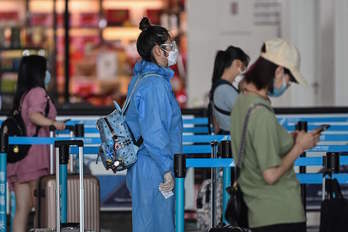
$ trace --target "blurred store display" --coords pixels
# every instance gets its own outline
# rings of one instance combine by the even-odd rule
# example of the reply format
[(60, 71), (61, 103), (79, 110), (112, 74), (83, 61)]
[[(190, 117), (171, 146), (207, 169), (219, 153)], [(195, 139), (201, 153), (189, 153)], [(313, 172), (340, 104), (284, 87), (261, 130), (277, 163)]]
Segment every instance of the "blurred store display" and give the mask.
[[(173, 67), (175, 71), (175, 76), (172, 81), (174, 91), (181, 106), (185, 108), (187, 97), (185, 89), (186, 83), (186, 23), (185, 0), (69, 0), (70, 34), (69, 75), (70, 73), (69, 89), (71, 102), (87, 102), (96, 105), (112, 105), (113, 100), (121, 103), (125, 98), (133, 67), (139, 58), (136, 49), (136, 40), (140, 32), (137, 25), (143, 16), (149, 17), (154, 24), (160, 24), (168, 28), (173, 36), (178, 42), (181, 56), (177, 66)], [(65, 0), (56, 0), (56, 20), (54, 16), (54, 0), (1, 0), (0, 17), (0, 45), (1, 51), (5, 49), (23, 49), (27, 48), (44, 49), (49, 60), (49, 66), (53, 74), (54, 84), (50, 86), (50, 92), (55, 96), (58, 103), (64, 103), (64, 89), (65, 85), (64, 66), (65, 59), (64, 18)], [(1, 58), (0, 70), (2, 87), (1, 94), (13, 91), (16, 81), (16, 72), (2, 74), (6, 67), (8, 60)], [(56, 34), (53, 28), (56, 21)]]

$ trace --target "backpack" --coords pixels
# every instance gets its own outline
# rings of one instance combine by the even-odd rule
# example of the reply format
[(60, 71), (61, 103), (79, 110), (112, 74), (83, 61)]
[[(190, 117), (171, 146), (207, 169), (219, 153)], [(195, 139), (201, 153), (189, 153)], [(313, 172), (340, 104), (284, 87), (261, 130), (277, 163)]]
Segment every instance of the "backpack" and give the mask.
[[(21, 110), (20, 109), (13, 111), (1, 125), (0, 132), (1, 136), (5, 136), (6, 138), (11, 137), (23, 137), (27, 136), (26, 128), (25, 124), (21, 115)], [(23, 159), (27, 156), (28, 152), (32, 145), (14, 145), (4, 144), (1, 146), (5, 146), (5, 151), (7, 154), (7, 163), (14, 163)], [(45, 117), (47, 117), (49, 110), (49, 100), (47, 97), (47, 101), (45, 109)], [(37, 126), (35, 134), (32, 136), (34, 137), (38, 136), (39, 131), (42, 126)]]
[(115, 109), (113, 112), (108, 115), (97, 120), (96, 124), (100, 134), (101, 142), (99, 149), (97, 163), (100, 157), (104, 166), (107, 170), (110, 169), (115, 173), (129, 168), (136, 162), (137, 158), (137, 153), (139, 148), (143, 141), (141, 137), (136, 141), (133, 135), (126, 122), (125, 114), (129, 105), (136, 88), (140, 81), (149, 76), (160, 76), (156, 74), (146, 74), (141, 76), (137, 79), (131, 92), (127, 97), (124, 105), (121, 110), (120, 106), (114, 101)]

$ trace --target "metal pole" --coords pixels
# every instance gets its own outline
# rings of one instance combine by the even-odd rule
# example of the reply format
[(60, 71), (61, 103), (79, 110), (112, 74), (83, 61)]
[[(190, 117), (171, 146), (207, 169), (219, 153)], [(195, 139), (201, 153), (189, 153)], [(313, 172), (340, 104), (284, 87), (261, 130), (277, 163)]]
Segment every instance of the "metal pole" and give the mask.
[(174, 163), (175, 185), (176, 206), (175, 227), (176, 232), (184, 232), (184, 205), (185, 201), (184, 188), (184, 182), (186, 171), (186, 160), (184, 155), (180, 154), (175, 154), (174, 159)]
[(69, 90), (70, 80), (70, 70), (69, 66), (70, 62), (70, 48), (69, 31), (70, 27), (69, 22), (69, 0), (65, 0), (65, 4), (64, 21), (64, 27), (65, 35), (64, 33), (65, 41), (65, 91), (64, 95), (65, 103), (69, 103), (70, 101), (70, 94)]
[[(216, 185), (217, 173), (217, 169), (215, 168), (211, 168), (211, 200), (210, 198), (211, 204), (211, 219), (212, 217), (211, 224), (211, 228), (213, 228), (217, 225), (216, 221)], [(211, 158), (217, 158), (217, 141), (213, 141), (212, 143), (211, 141), (211, 150), (212, 148), (211, 154)]]
[[(227, 168), (223, 168), (223, 207), (223, 212), (222, 217), (223, 223), (228, 224), (227, 220), (226, 222), (225, 214), (227, 206), (229, 199), (229, 195), (227, 191), (226, 190), (227, 187), (231, 186), (231, 176), (232, 172), (231, 167), (225, 167)], [(227, 140), (223, 140), (220, 144), (221, 157), (224, 158), (232, 158), (232, 154), (231, 141)]]
[[(84, 136), (84, 124), (75, 124), (77, 125), (73, 126), (73, 134), (72, 132), (71, 137), (76, 136), (74, 137), (83, 138)], [(75, 163), (77, 163), (77, 157), (72, 154), (70, 156), (71, 166), (70, 164), (71, 172), (74, 173), (75, 169)]]
[(229, 199), (229, 195), (226, 190), (227, 187), (231, 186), (231, 168), (229, 167), (227, 168), (223, 168), (223, 221), (225, 224), (229, 224), (228, 223), (225, 218), (225, 213)]
[(83, 173), (83, 146), (82, 146), (80, 147), (79, 148), (79, 170), (80, 188), (80, 232), (84, 232), (84, 190)]
[(176, 178), (175, 181), (175, 186), (176, 204), (176, 218), (175, 216), (176, 224), (176, 232), (184, 232), (184, 189), (184, 178)]
[[(54, 145), (53, 143), (49, 145), (50, 147), (50, 174), (53, 175), (54, 173)], [(54, 136), (54, 132), (55, 128), (53, 127), (48, 128), (50, 129), (50, 138), (53, 138)]]
[[(305, 121), (299, 121), (296, 126), (296, 130), (307, 132), (308, 128), (307, 126), (307, 122)], [(304, 184), (302, 184), (301, 187), (302, 199), (305, 212), (306, 210), (306, 185)], [(300, 166), (299, 170), (301, 174), (304, 173), (306, 173), (306, 166)], [(301, 157), (306, 157), (306, 152), (304, 152), (304, 153), (299, 156)]]
[[(74, 173), (74, 158), (73, 154), (69, 154), (69, 159), (70, 173)], [(70, 131), (70, 137), (73, 138), (74, 136), (74, 131), (72, 131), (74, 130)]]
[(69, 156), (69, 147), (70, 146), (66, 145), (60, 147), (59, 162), (59, 183), (61, 191), (60, 192), (61, 197), (60, 198), (61, 204), (61, 208), (60, 212), (61, 216), (61, 223), (66, 223), (67, 221), (67, 168)]
[(0, 144), (0, 230), (3, 231), (7, 231), (7, 214), (6, 205), (7, 199), (6, 201), (7, 195), (7, 158), (6, 149), (8, 138), (7, 133), (6, 135), (5, 133), (1, 135)]
[(59, 232), (60, 232), (60, 193), (59, 176), (59, 149), (60, 148), (56, 147), (56, 208), (56, 231)]
[(57, 82), (58, 84), (57, 77), (57, 35), (57, 29), (58, 25), (57, 18), (57, 0), (53, 0), (53, 36), (54, 46), (52, 54), (52, 68), (51, 70), (54, 84), (54, 88), (52, 89), (54, 98), (55, 99), (57, 103), (58, 102), (57, 100), (59, 95), (58, 94), (58, 89)]

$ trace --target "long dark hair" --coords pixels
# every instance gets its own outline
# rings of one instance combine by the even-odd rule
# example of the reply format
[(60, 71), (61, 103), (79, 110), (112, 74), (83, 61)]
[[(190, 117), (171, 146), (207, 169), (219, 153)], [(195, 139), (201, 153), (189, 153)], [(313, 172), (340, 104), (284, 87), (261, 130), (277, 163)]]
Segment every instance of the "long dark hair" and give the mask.
[(22, 96), (33, 88), (40, 87), (44, 88), (44, 82), (45, 74), (47, 66), (47, 61), (44, 57), (36, 55), (32, 55), (28, 56), (25, 56), (21, 58), (18, 74), (17, 88), (16, 91), (12, 111), (18, 110)]
[(160, 45), (165, 43), (170, 37), (168, 30), (166, 28), (156, 25), (152, 25), (147, 17), (144, 17), (141, 21), (139, 25), (139, 29), (142, 31), (139, 36), (137, 40), (137, 50), (139, 54), (142, 58), (143, 60), (152, 62), (156, 63), (156, 62), (152, 54), (152, 48), (156, 45)]
[(225, 69), (231, 66), (233, 61), (235, 60), (239, 60), (243, 62), (243, 64), (247, 67), (249, 63), (250, 59), (249, 57), (241, 48), (233, 46), (229, 46), (226, 50), (219, 50), (216, 55), (215, 57), (213, 73), (212, 78), (212, 82), (211, 89), (209, 95), (211, 101), (213, 97), (213, 93), (215, 89), (216, 85), (221, 78)]

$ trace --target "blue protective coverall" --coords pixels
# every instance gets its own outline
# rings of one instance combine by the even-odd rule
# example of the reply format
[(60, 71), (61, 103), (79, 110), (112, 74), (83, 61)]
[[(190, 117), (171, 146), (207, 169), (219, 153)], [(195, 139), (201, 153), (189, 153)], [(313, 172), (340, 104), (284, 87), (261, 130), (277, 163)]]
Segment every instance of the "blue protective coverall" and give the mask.
[(134, 75), (128, 88), (128, 93), (130, 93), (139, 75), (153, 73), (161, 76), (148, 76), (141, 80), (136, 89), (131, 100), (129, 107), (126, 113), (126, 121), (136, 139), (143, 136), (143, 143), (140, 148), (137, 161), (127, 172), (127, 186), (132, 196), (132, 218), (133, 232), (174, 232), (175, 196), (165, 199), (159, 190), (159, 186), (163, 181), (164, 174), (171, 171), (174, 179), (173, 168), (173, 161), (174, 153), (182, 153), (182, 138), (183, 128), (181, 111), (173, 93), (170, 80), (175, 73), (169, 68), (161, 67), (151, 62), (143, 61), (139, 61), (135, 66), (134, 71)]

